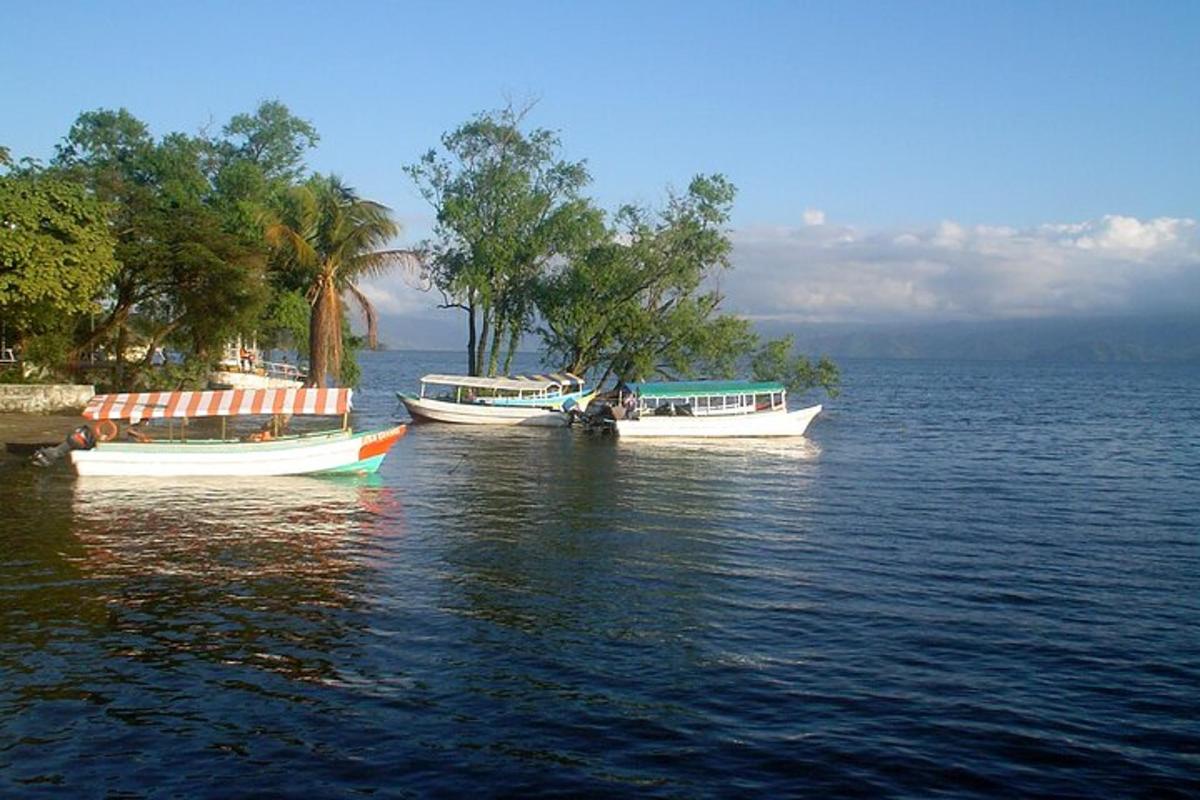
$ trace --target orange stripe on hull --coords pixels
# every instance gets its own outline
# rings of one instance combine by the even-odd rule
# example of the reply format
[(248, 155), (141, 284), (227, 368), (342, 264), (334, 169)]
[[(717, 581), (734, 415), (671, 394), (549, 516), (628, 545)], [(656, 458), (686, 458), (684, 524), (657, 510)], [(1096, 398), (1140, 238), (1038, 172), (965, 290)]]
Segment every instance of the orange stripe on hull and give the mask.
[(407, 432), (407, 426), (401, 425), (396, 428), (368, 437), (360, 447), (358, 457), (360, 461), (384, 454)]

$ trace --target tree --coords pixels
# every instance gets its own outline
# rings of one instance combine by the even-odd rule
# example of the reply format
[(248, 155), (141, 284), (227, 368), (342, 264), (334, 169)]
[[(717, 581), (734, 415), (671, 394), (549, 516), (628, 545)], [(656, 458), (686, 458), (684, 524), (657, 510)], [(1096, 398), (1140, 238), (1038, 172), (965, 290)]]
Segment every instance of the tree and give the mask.
[(755, 338), (747, 320), (718, 313), (722, 295), (714, 289), (704, 290), (705, 283), (729, 266), (730, 243), (724, 229), (736, 189), (722, 175), (697, 176), (682, 195), (672, 194), (664, 211), (656, 215), (635, 207), (623, 207), (606, 239), (578, 254), (542, 282), (537, 299), (542, 318), (540, 332), (545, 350), (575, 372), (582, 373), (603, 367), (602, 384), (611, 373), (627, 381), (658, 375), (681, 377), (701, 371), (727, 375), (736, 370), (738, 359), (754, 346)]
[(151, 167), (154, 142), (145, 124), (123, 108), (116, 111), (105, 109), (81, 113), (62, 142), (57, 146), (53, 169), (68, 180), (84, 185), (93, 196), (105, 202), (110, 212), (109, 223), (116, 240), (115, 253), (119, 267), (108, 290), (107, 309), (86, 339), (77, 345), (77, 353), (85, 353), (107, 342), (114, 359), (114, 381), (120, 386), (125, 380), (125, 354), (129, 341), (130, 318), (139, 302), (161, 283), (155, 271), (160, 261), (147, 255), (156, 245), (151, 238), (142, 234), (145, 218), (155, 207), (155, 195)]
[(481, 114), (441, 138), (444, 155), (433, 149), (406, 169), (436, 213), (435, 241), (427, 244), (429, 277), (443, 295), (443, 307), (460, 309), (467, 313), (467, 358), (469, 375), (495, 374), (503, 357), (503, 369), (507, 371), (522, 334), (531, 326), (535, 311), (535, 290), (540, 277), (552, 260), (602, 231), (602, 216), (578, 193), (590, 180), (584, 163), (560, 159), (561, 142), (555, 133), (542, 129), (521, 131), (523, 113), (510, 107), (498, 112)]
[(234, 116), (224, 128), (226, 139), (221, 150), (225, 161), (232, 163), (248, 163), (258, 166), (268, 181), (280, 181), (289, 184), (302, 178), (305, 171), (302, 154), (319, 143), (320, 137), (311, 123), (293, 116), (287, 106), (278, 101), (263, 101), (253, 114), (241, 114)]
[(831, 398), (839, 394), (840, 375), (837, 366), (823, 355), (815, 365), (807, 357), (793, 354), (793, 337), (788, 336), (765, 343), (753, 356), (751, 366), (754, 377), (758, 380), (783, 382), (792, 392), (801, 392), (817, 387), (823, 388)]
[(180, 345), (178, 349), (195, 354), (205, 361), (221, 351), (223, 344), (239, 332), (253, 328), (266, 304), (268, 288), (265, 278), (265, 250), (259, 243), (247, 240), (224, 229), (218, 214), (203, 204), (187, 204), (171, 208), (169, 214), (155, 215), (147, 219), (143, 230), (154, 243), (153, 253), (145, 252), (145, 258), (154, 260), (155, 284), (148, 287), (139, 303), (135, 320), (142, 329), (145, 350), (144, 365), (148, 365), (154, 349), (169, 339)]
[(761, 380), (781, 380), (797, 391), (820, 385), (836, 395), (837, 367), (824, 357), (815, 365), (802, 357), (791, 357), (791, 339), (761, 343), (747, 319), (720, 312), (721, 293), (710, 285), (730, 264), (731, 245), (724, 229), (736, 190), (722, 175), (700, 176), (692, 180), (685, 194), (671, 194), (662, 214), (625, 206), (603, 240), (570, 255), (561, 268), (552, 271), (538, 284), (537, 303), (541, 316), (539, 331), (546, 355), (577, 375), (601, 369), (600, 386), (612, 375), (628, 382), (659, 376), (673, 379), (703, 374), (715, 377), (730, 377), (749, 365)]
[[(342, 377), (344, 348), (343, 313), (343, 295), (347, 295), (364, 308), (370, 326), (375, 314), (368, 300), (356, 284), (359, 280), (378, 275), (395, 266), (414, 267), (417, 258), (411, 250), (381, 249), (399, 234), (399, 227), (385, 206), (359, 197), (334, 176), (315, 176), (303, 184), (292, 188), (280, 198), (266, 231), (286, 280), (305, 289), (311, 312), (309, 330), (309, 385), (323, 386), (330, 375)], [(374, 339), (373, 326), (368, 335)]]
[(121, 387), (137, 381), (128, 375), (127, 353), (134, 341), (145, 347), (135, 371), (149, 365), (149, 353), (168, 339), (202, 360), (209, 360), (227, 337), (251, 325), (266, 303), (265, 256), (261, 228), (247, 229), (224, 215), (220, 197), (207, 170), (213, 144), (205, 138), (172, 133), (156, 143), (144, 125), (125, 110), (101, 110), (81, 114), (60, 146), (54, 162), (55, 173), (82, 184), (110, 208), (109, 223), (116, 237), (115, 255), (119, 265), (108, 291), (107, 310), (78, 348), (83, 353), (103, 343), (113, 356), (114, 382)]
[(98, 310), (97, 301), (118, 267), (114, 254), (114, 242), (107, 225), (107, 209), (80, 185), (49, 175), (28, 172), (0, 176), (0, 313), (9, 327), (26, 337), (69, 331), (76, 317)]

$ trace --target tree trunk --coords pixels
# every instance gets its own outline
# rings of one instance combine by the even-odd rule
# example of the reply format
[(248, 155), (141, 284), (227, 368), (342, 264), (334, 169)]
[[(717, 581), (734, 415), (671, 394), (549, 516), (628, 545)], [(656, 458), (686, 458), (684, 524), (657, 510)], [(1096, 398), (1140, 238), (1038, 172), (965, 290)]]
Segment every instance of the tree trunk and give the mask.
[(117, 329), (117, 336), (114, 347), (114, 385), (117, 391), (124, 391), (125, 371), (124, 354), (127, 344), (127, 334), (128, 328), (124, 321)]
[[(182, 318), (172, 321), (161, 328), (151, 337), (147, 345), (146, 353), (139, 365), (144, 368), (151, 366), (155, 352), (166, 338), (182, 324)], [(198, 354), (200, 349), (195, 348)]]
[(344, 353), (342, 334), (343, 309), (341, 302), (341, 294), (337, 291), (331, 282), (326, 293), (327, 297), (330, 335), (329, 354), (329, 366), (331, 382), (335, 386), (340, 385), (341, 379), (341, 370)]
[(504, 374), (511, 374), (511, 366), (514, 356), (516, 348), (519, 344), (521, 330), (521, 326), (514, 326), (511, 331), (503, 369)]
[(103, 321), (89, 333), (88, 338), (71, 351), (70, 358), (74, 361), (81, 361), (84, 355), (90, 353), (99, 341), (105, 338), (114, 327), (124, 324), (131, 311), (131, 305), (119, 300)]
[(496, 375), (499, 360), (500, 350), (500, 342), (503, 336), (504, 328), (502, 321), (498, 319), (493, 327), (492, 338), (489, 357), (487, 377), (492, 377)]
[(468, 306), (467, 304), (469, 332), (467, 351), (467, 375), (474, 375), (474, 368), (476, 357), (477, 338), (476, 329), (476, 309), (473, 292), (468, 295)]
[(482, 317), (476, 353), (476, 359), (470, 374), (474, 376), (479, 376), (484, 374), (484, 364), (487, 357), (487, 353), (488, 339), (491, 327), (492, 319), (492, 315), (491, 308), (486, 305), (482, 307)]
[(313, 303), (310, 321), (310, 365), (307, 386), (325, 387), (327, 378), (332, 375), (335, 383), (339, 379), (342, 354), (340, 300), (331, 277), (322, 276)]

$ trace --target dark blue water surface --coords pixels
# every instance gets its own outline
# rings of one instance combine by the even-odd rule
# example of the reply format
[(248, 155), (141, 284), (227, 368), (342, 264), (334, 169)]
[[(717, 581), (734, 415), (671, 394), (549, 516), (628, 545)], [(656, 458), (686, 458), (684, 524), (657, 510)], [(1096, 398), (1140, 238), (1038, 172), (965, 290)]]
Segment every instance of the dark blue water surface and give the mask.
[[(0, 469), (0, 796), (608, 796), (1179, 797), (1200, 795), (1200, 370), (1194, 366), (1040, 366), (1002, 363), (844, 362), (844, 392), (812, 426), (808, 440), (682, 446), (591, 438), (575, 430), (486, 430), (417, 425), (372, 478), (191, 481), (74, 479), (65, 471), (36, 471), (9, 457)], [(459, 354), (368, 354), (356, 426), (375, 427), (403, 415), (392, 394), (425, 372), (458, 370)]]

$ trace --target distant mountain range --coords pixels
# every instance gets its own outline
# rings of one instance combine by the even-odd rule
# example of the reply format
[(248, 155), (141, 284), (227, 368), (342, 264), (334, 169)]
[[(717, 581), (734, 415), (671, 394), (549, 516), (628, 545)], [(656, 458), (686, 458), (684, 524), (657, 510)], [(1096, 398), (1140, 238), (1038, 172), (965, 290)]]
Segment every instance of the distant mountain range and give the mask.
[[(766, 337), (793, 334), (800, 352), (837, 358), (1011, 360), (1088, 363), (1200, 362), (1200, 312), (1193, 316), (1050, 319), (877, 325), (855, 324), (792, 324), (761, 322), (755, 327)], [(382, 335), (389, 348), (404, 349), (465, 351), (465, 324), (462, 316), (447, 312), (419, 319), (395, 317), (381, 319)], [(526, 336), (522, 349), (535, 353), (540, 346), (535, 336)]]
[(1200, 362), (1200, 314), (1193, 316), (1015, 320), (999, 321), (880, 325), (823, 324), (801, 325), (762, 322), (757, 328), (766, 336), (793, 334), (800, 352), (846, 358), (1008, 360), (1090, 363), (1132, 362)]

